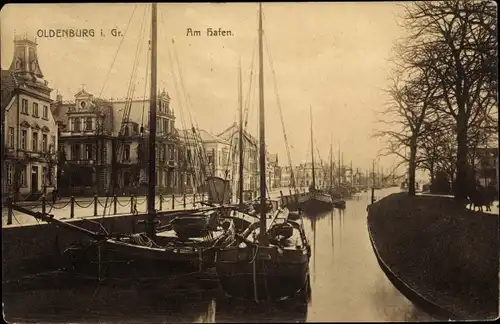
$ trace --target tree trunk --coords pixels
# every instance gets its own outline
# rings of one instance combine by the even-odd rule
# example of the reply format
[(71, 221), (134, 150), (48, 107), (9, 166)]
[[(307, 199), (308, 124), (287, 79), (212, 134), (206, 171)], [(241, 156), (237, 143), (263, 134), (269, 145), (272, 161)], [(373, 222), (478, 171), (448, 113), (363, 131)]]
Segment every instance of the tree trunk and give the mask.
[(467, 187), (468, 183), (467, 160), (468, 151), (467, 140), (467, 132), (465, 116), (465, 112), (459, 111), (459, 115), (457, 119), (457, 150), (456, 173), (456, 178), (454, 194), (454, 199), (461, 201), (465, 200), (467, 197)]
[(408, 194), (411, 196), (415, 196), (416, 192), (415, 191), (415, 184), (416, 162), (416, 156), (417, 148), (416, 137), (411, 138), (410, 149), (409, 169), (409, 173)]

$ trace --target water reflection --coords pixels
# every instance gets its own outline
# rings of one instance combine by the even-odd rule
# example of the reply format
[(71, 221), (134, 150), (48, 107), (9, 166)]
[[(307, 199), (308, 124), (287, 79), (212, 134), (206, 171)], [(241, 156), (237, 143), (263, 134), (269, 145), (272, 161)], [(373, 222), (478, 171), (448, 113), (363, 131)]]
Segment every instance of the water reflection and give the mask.
[(258, 304), (253, 302), (231, 299), (224, 296), (219, 296), (216, 300), (216, 309), (214, 322), (219, 323), (251, 322), (258, 323), (272, 323), (295, 322), (306, 322), (308, 309), (308, 304), (298, 298), (294, 299), (275, 302), (270, 302)]
[[(5, 306), (5, 315), (8, 322), (80, 322), (99, 321), (120, 323), (143, 322), (183, 322), (192, 323), (201, 317), (205, 317), (208, 308), (213, 299), (213, 293), (203, 290), (201, 285), (194, 280), (186, 280), (186, 278), (169, 278), (169, 281), (142, 282), (116, 281), (103, 284), (92, 284), (88, 282), (84, 285), (75, 285), (53, 289), (50, 285), (39, 283), (37, 289), (33, 289), (28, 292), (15, 290), (3, 291), (3, 299)], [(59, 280), (65, 280), (65, 275), (59, 275)]]
[[(52, 322), (99, 321), (120, 323), (135, 322), (193, 322), (202, 323), (225, 322), (255, 322), (268, 323), (272, 322), (361, 321), (423, 321), (432, 320), (429, 316), (418, 310), (394, 288), (380, 268), (373, 253), (366, 227), (366, 207), (371, 198), (369, 193), (363, 193), (347, 201), (345, 210), (335, 210), (313, 217), (304, 217), (304, 227), (312, 247), (310, 270), (311, 276), (311, 297), (308, 304), (301, 300), (289, 300), (267, 304), (257, 304), (253, 302), (228, 299), (218, 288), (216, 274), (208, 274), (203, 283), (197, 275), (165, 278), (164, 282), (146, 283), (109, 283), (96, 289), (96, 284), (62, 286), (58, 289), (53, 285), (27, 291), (16, 289), (4, 293), (5, 311), (8, 320), (16, 322)], [(381, 197), (391, 190), (377, 192)]]
[[(371, 195), (361, 193), (346, 201), (346, 208), (342, 210), (336, 209), (330, 212), (312, 217), (305, 217), (307, 234), (311, 238), (312, 252), (311, 266), (312, 284), (312, 301), (309, 306), (307, 321), (404, 321), (425, 320), (421, 312), (416, 311), (413, 305), (389, 282), (380, 268), (373, 253), (366, 228), (366, 206), (370, 203)], [(376, 193), (381, 197), (392, 192), (388, 189)], [(385, 296), (390, 292), (390, 298), (380, 298), (381, 294)]]

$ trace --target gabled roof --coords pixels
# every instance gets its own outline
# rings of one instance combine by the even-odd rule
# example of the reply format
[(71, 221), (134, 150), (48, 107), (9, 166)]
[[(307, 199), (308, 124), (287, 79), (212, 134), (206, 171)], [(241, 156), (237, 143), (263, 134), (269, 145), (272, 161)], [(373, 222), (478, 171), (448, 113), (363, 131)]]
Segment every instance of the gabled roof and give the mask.
[(205, 142), (212, 142), (224, 144), (229, 145), (229, 142), (219, 137), (212, 134), (207, 131), (199, 129), (198, 132), (200, 135), (202, 141)]
[[(230, 145), (230, 143), (224, 139), (202, 129), (197, 129), (197, 133), (198, 133), (200, 137), (202, 142), (207, 143), (219, 143), (227, 145)], [(184, 140), (189, 139), (190, 141), (194, 140), (194, 135), (191, 129), (186, 129), (182, 130), (178, 130), (179, 136), (180, 137)]]
[[(237, 123), (235, 122), (230, 126), (225, 129), (225, 130), (218, 134), (217, 135), (217, 136), (221, 137), (225, 137), (223, 135), (227, 134), (231, 135), (235, 132), (239, 131), (239, 128)], [(257, 145), (257, 140), (249, 133), (245, 130), (243, 130), (243, 134), (245, 138), (252, 143), (252, 144)]]
[(89, 93), (83, 89), (81, 90), (76, 94), (75, 93), (75, 97), (90, 97), (93, 95)]

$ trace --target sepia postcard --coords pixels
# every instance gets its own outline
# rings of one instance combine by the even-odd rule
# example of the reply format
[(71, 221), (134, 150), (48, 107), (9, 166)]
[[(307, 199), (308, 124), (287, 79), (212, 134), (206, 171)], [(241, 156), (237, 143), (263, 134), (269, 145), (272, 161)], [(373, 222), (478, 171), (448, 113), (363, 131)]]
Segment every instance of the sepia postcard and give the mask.
[(1, 78), (2, 301), (4, 321), (11, 323), (86, 323), (359, 322), (495, 320), (499, 312), (499, 198), (497, 5), (488, 0), (454, 0), (446, 1), (349, 2), (5, 4), (0, 10)]

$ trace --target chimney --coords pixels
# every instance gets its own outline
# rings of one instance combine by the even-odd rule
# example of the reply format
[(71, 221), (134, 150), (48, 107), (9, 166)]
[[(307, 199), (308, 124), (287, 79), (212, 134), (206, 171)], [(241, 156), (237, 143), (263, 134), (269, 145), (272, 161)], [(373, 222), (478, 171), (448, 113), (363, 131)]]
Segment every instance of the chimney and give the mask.
[(59, 93), (57, 93), (56, 98), (56, 102), (58, 103), (62, 103), (62, 95)]

